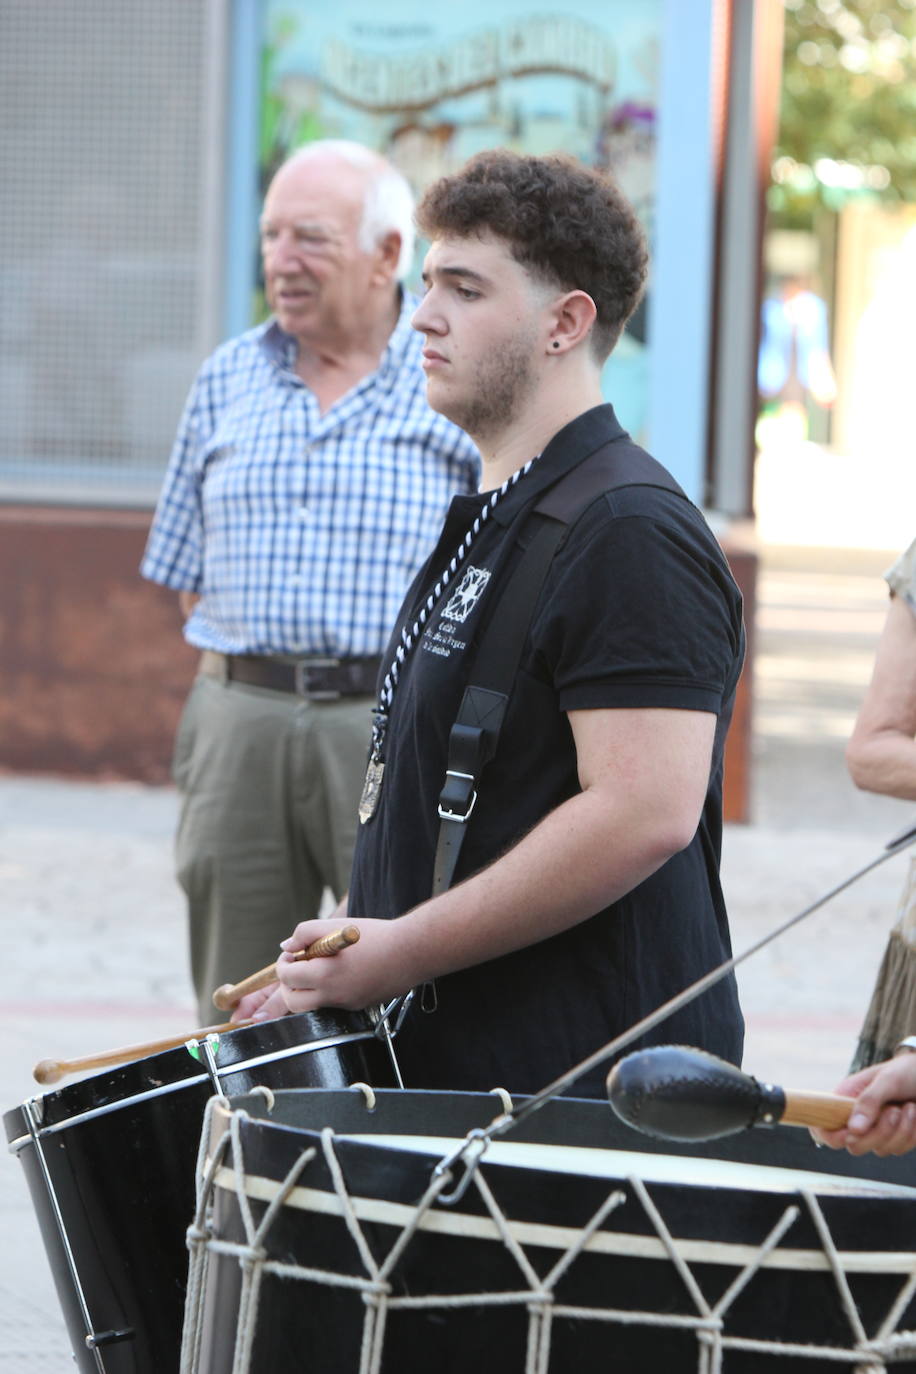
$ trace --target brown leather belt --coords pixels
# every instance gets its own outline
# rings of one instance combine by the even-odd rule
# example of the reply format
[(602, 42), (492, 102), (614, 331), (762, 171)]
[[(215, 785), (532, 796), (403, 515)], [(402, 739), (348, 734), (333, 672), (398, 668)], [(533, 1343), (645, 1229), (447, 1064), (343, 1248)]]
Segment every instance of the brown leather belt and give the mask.
[(297, 659), (286, 659), (256, 655), (227, 655), (206, 649), (202, 655), (200, 670), (204, 675), (288, 693), (313, 701), (331, 701), (350, 696), (374, 695), (381, 662), (380, 657), (357, 657), (339, 658), (314, 656)]

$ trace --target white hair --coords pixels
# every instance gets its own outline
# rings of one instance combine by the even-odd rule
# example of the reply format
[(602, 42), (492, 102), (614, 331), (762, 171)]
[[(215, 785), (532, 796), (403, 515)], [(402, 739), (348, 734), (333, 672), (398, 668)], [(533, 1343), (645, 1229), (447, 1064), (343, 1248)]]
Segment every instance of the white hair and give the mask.
[(371, 252), (388, 232), (395, 231), (400, 235), (401, 244), (396, 276), (399, 281), (405, 278), (412, 264), (415, 240), (414, 213), (414, 197), (404, 175), (382, 156), (356, 142), (339, 139), (322, 139), (305, 145), (291, 154), (284, 165), (307, 160), (315, 156), (330, 154), (368, 173), (364, 195), (363, 212), (359, 228), (359, 245), (364, 252)]

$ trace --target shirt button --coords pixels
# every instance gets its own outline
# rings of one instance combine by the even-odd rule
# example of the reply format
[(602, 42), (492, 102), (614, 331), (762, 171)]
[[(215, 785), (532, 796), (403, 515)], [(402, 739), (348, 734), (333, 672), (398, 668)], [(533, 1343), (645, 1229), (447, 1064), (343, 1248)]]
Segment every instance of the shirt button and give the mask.
[(297, 510), (297, 515), (300, 520), (305, 520), (309, 518), (309, 508), (307, 504), (301, 504)]

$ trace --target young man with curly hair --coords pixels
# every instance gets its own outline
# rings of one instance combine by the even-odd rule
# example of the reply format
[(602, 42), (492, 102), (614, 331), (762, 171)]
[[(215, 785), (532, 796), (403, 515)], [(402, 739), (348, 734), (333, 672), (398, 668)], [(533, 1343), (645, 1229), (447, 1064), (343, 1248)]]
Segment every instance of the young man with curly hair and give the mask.
[[(332, 922), (303, 922), (285, 944), (288, 956), (345, 919), (359, 926), (361, 940), (334, 959), (278, 963), (281, 983), (241, 1004), (239, 1014), (367, 1006), (420, 987), (399, 1034), (398, 1055), (407, 1087), (532, 1092), (562, 1074), (730, 955), (729, 933), (719, 881), (723, 747), (744, 650), (740, 594), (706, 522), (667, 474), (628, 439), (601, 393), (600, 370), (642, 294), (648, 263), (643, 233), (614, 183), (573, 161), (493, 151), (431, 186), (420, 206), (417, 223), (431, 244), (423, 267), (426, 294), (412, 322), (424, 336), (428, 402), (472, 436), (484, 459), (481, 493), (454, 499), (438, 545), (408, 594), (385, 660), (349, 895)], [(462, 772), (460, 742), (485, 737), (466, 717), (466, 690), (480, 670), (477, 652), (491, 622), (508, 641), (515, 623), (500, 599), (549, 516), (551, 498), (576, 488), (588, 498), (568, 519), (527, 619), (498, 739)], [(743, 1028), (734, 979), (726, 979), (659, 1027), (652, 1039), (685, 1041), (740, 1062)], [(634, 464), (628, 484), (583, 485), (583, 474), (598, 453)], [(606, 1065), (575, 1082), (576, 1095), (603, 1095)], [(457, 829), (462, 842), (446, 883), (440, 865)]]

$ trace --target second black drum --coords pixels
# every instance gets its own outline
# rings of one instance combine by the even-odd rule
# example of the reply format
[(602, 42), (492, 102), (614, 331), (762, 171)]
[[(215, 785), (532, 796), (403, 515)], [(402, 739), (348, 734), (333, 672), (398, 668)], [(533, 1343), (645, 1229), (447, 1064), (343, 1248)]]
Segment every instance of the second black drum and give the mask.
[[(77, 1368), (85, 1374), (175, 1374), (178, 1368), (187, 1270), (186, 1230), (194, 1215), (194, 1173), (205, 1105), (216, 1089), (204, 1056), (196, 1058), (184, 1046), (126, 1064), (30, 1100), (3, 1115), (7, 1138), (23, 1165), (69, 1333)], [(222, 1093), (237, 1094), (261, 1085), (271, 1088), (344, 1088), (357, 1080), (388, 1087), (396, 1082), (392, 1056), (367, 1015), (325, 1010), (244, 1027), (221, 1035), (213, 1055)]]

